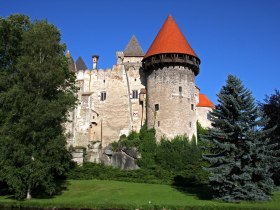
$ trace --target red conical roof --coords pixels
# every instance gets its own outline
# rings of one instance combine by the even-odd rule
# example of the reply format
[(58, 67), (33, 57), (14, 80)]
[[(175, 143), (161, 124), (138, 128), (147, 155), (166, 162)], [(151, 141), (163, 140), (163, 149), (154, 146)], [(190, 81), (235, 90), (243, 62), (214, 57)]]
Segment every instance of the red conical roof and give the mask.
[(144, 57), (144, 59), (150, 56), (158, 54), (167, 53), (179, 53), (186, 54), (194, 56), (198, 58), (198, 57), (191, 47), (171, 15), (169, 15), (159, 32), (153, 42), (148, 51)]
[(198, 102), (197, 107), (209, 107), (214, 108), (215, 106), (207, 97), (205, 94), (199, 94), (199, 104)]

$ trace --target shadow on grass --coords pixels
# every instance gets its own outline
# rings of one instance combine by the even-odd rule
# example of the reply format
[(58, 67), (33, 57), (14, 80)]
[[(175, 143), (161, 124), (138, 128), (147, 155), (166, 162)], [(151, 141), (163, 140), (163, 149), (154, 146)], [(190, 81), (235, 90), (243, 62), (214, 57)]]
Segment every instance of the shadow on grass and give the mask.
[(188, 178), (178, 175), (179, 176), (175, 176), (173, 182), (172, 187), (177, 190), (186, 194), (192, 194), (198, 197), (199, 199), (204, 200), (211, 200), (212, 198), (211, 194), (212, 196), (211, 190), (207, 184), (205, 184), (197, 183), (197, 179), (196, 181), (195, 177)]
[(51, 195), (45, 192), (44, 188), (40, 188), (40, 187), (34, 190), (33, 193), (32, 197), (34, 198), (45, 199), (49, 199), (62, 194), (64, 192), (62, 191), (67, 191), (70, 184), (71, 183), (67, 180), (63, 180), (65, 179), (61, 180), (56, 180), (55, 185), (56, 183), (55, 192), (55, 193)]
[[(38, 187), (32, 191), (32, 198), (47, 199), (49, 199), (62, 194), (64, 192), (62, 191), (67, 191), (70, 184), (70, 182), (66, 180), (62, 179), (64, 180), (56, 180), (55, 185), (55, 193), (51, 194), (46, 193), (46, 191), (42, 186)], [(11, 191), (9, 189), (7, 185), (3, 183), (1, 183), (0, 188), (0, 196), (6, 196), (5, 200), (6, 199), (17, 200), (25, 200), (23, 199), (18, 199), (12, 194), (15, 194)]]

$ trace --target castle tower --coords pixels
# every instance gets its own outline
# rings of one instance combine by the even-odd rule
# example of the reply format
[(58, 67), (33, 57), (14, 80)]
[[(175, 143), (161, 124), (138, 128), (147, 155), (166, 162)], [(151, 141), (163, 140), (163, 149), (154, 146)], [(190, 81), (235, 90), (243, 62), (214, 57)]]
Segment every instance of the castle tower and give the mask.
[(146, 73), (147, 101), (147, 120), (148, 128), (155, 128), (157, 140), (158, 142), (162, 136), (166, 136), (168, 138), (172, 138), (178, 135), (186, 135), (191, 139), (193, 135), (196, 136), (196, 123), (197, 119), (196, 114), (196, 100), (197, 96), (195, 96), (195, 77), (199, 72), (199, 68), (200, 60), (186, 39), (173, 18), (169, 16), (163, 25), (142, 61), (143, 67)]

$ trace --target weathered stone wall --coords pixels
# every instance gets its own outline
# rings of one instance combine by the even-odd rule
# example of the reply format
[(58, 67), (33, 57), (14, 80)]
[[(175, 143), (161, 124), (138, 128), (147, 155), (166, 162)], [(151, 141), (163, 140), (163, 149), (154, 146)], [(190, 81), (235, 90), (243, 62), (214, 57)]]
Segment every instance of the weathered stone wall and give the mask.
[(77, 85), (79, 88), (78, 94), (79, 104), (72, 114), (72, 125), (67, 125), (67, 130), (70, 130), (72, 138), (68, 140), (70, 145), (77, 146), (81, 146), (88, 149), (93, 147), (96, 143), (100, 143), (100, 147), (103, 148), (115, 141), (118, 141), (120, 135), (124, 134), (128, 135), (131, 130), (139, 131), (145, 120), (146, 112), (145, 107), (139, 100), (139, 94), (137, 98), (133, 98), (133, 91), (140, 93), (140, 90), (145, 87), (140, 75), (141, 61), (142, 58), (125, 58), (121, 52), (117, 52), (117, 64), (111, 69), (101, 70), (81, 70), (77, 72)]
[[(193, 135), (196, 136), (197, 129), (196, 124), (197, 119), (201, 123), (203, 127), (209, 127), (210, 123), (207, 118), (207, 114), (210, 108), (196, 107), (199, 99), (199, 89), (195, 85), (195, 77), (193, 71), (187, 67), (179, 66), (174, 66), (159, 68), (149, 72), (144, 72), (142, 68), (142, 57), (125, 57), (122, 52), (117, 52), (117, 64), (110, 69), (86, 70), (81, 70), (77, 72), (77, 85), (79, 89), (77, 94), (79, 101), (77, 108), (70, 113), (69, 118), (72, 122), (65, 125), (66, 129), (69, 134), (68, 146), (81, 148), (82, 147), (86, 148), (86, 159), (93, 162), (100, 162), (104, 156), (104, 149), (111, 143), (118, 140), (122, 134), (128, 135), (131, 130), (139, 131), (147, 117), (148, 121), (148, 127), (156, 129), (157, 142), (163, 135), (168, 138), (172, 138), (178, 135), (186, 135), (191, 139)], [(155, 104), (158, 104), (159, 111), (155, 111)], [(76, 157), (77, 161), (81, 162), (81, 157)], [(112, 159), (110, 159), (108, 163), (113, 164)], [(147, 97), (145, 87), (147, 87)], [(106, 92), (106, 98), (103, 97)]]
[(209, 118), (209, 112), (213, 110), (212, 109), (211, 107), (197, 107), (197, 114), (198, 122), (200, 123), (203, 128), (208, 128), (212, 127), (211, 124), (211, 122)]
[[(147, 117), (148, 127), (150, 128), (155, 127), (157, 140), (158, 142), (162, 136), (166, 136), (168, 138), (173, 138), (178, 135), (186, 135), (191, 139), (193, 135), (196, 136), (196, 122), (197, 118), (195, 108), (196, 110), (195, 83), (194, 79), (195, 77), (193, 71), (186, 67), (180, 66), (158, 68), (148, 72), (147, 81)], [(158, 104), (158, 112), (157, 109), (156, 104)]]

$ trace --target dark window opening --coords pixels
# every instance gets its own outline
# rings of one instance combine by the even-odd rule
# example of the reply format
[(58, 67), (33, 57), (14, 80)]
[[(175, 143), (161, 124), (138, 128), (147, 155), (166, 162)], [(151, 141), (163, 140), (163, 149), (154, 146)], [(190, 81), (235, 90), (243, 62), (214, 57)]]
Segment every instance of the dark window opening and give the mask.
[(137, 99), (138, 97), (138, 90), (133, 90), (132, 93), (132, 97), (133, 99)]
[(105, 79), (103, 81), (105, 84)]
[(190, 121), (189, 123), (189, 127), (191, 128), (192, 127), (192, 123)]
[(212, 120), (213, 119), (210, 113), (208, 111), (207, 116), (208, 121), (209, 120)]
[(182, 90), (182, 87), (180, 85), (179, 87), (179, 91), (181, 94)]
[(134, 80), (135, 81), (137, 81), (136, 77)]
[(191, 110), (194, 110), (194, 104), (191, 104)]
[(158, 121), (158, 127), (160, 127), (160, 121)]
[(104, 91), (102, 92), (101, 93), (101, 101), (105, 101), (106, 99), (106, 92)]
[(158, 111), (159, 109), (159, 104), (155, 104), (155, 111)]

